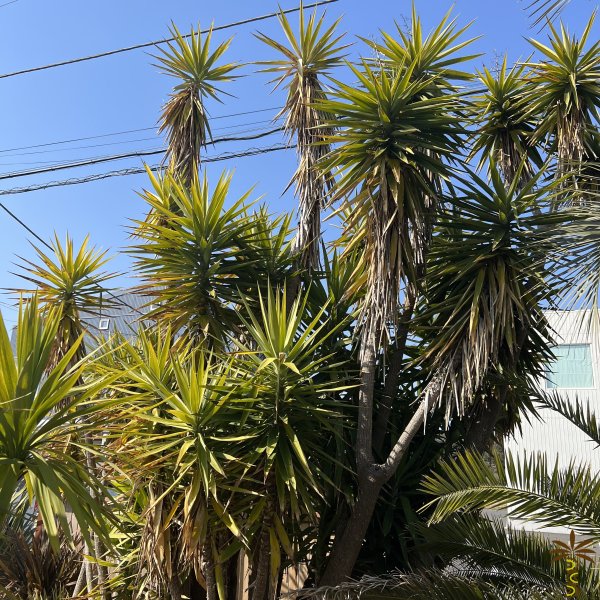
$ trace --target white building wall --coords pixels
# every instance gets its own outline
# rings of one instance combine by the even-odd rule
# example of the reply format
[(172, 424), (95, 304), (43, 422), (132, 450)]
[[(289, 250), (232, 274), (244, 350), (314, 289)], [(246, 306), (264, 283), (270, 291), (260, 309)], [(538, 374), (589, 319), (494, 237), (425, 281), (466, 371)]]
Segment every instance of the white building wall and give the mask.
[[(506, 441), (505, 448), (514, 456), (539, 452), (545, 452), (550, 463), (557, 460), (560, 467), (565, 468), (573, 461), (582, 465), (587, 463), (600, 474), (600, 450), (585, 434), (559, 414), (548, 409), (539, 409), (539, 420), (532, 418), (531, 423), (523, 422), (521, 434), (517, 433)], [(593, 318), (589, 311), (548, 311), (547, 316), (550, 324), (555, 333), (555, 339), (559, 345), (589, 344), (591, 353), (593, 388), (559, 388), (555, 390), (564, 398), (571, 400), (579, 399), (584, 402), (590, 401), (600, 417), (600, 338), (597, 318)], [(556, 534), (569, 534), (569, 528), (545, 528), (541, 531)], [(538, 525), (512, 520), (513, 524), (522, 526), (527, 529), (540, 529)], [(540, 380), (539, 385), (546, 389), (546, 381)]]

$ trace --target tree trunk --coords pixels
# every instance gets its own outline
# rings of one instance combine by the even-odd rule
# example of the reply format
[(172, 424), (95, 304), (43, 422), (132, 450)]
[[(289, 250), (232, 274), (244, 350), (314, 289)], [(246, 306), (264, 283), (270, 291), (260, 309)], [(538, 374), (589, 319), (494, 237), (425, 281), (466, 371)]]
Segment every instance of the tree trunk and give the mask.
[(270, 539), (269, 535), (270, 523), (270, 515), (264, 518), (258, 550), (259, 554), (256, 566), (256, 571), (252, 587), (252, 600), (269, 600), (269, 581), (270, 559)]
[(380, 455), (383, 451), (385, 439), (388, 428), (389, 419), (397, 393), (398, 384), (404, 363), (404, 354), (408, 336), (410, 319), (414, 311), (414, 307), (416, 300), (416, 292), (412, 292), (408, 294), (404, 304), (404, 309), (399, 324), (396, 339), (396, 346), (391, 356), (386, 380), (385, 381), (381, 403), (375, 422), (373, 436), (373, 444), (375, 452)]
[(173, 574), (173, 576), (168, 580), (167, 584), (169, 595), (170, 600), (182, 600), (183, 594), (182, 588), (178, 578), (178, 574)]
[(215, 566), (212, 552), (212, 548), (207, 545), (205, 545), (203, 556), (204, 570), (204, 574), (206, 582), (206, 594), (207, 600), (218, 600), (215, 572)]
[(439, 394), (441, 390), (440, 381), (435, 377), (424, 394), (425, 397), (397, 441), (384, 464), (373, 464), (363, 476), (359, 475), (359, 488), (357, 501), (353, 508), (351, 517), (343, 532), (334, 541), (333, 547), (324, 573), (318, 585), (329, 586), (338, 585), (350, 577), (359, 554), (375, 508), (382, 487), (394, 474), (406, 453), (413, 438), (423, 425), (429, 406), (428, 398), (433, 394)]
[(376, 505), (380, 491), (384, 483), (384, 479), (373, 471), (364, 482), (359, 482), (359, 490), (357, 500), (353, 507), (351, 516), (340, 536), (336, 538), (325, 570), (322, 577), (318, 582), (318, 586), (334, 586), (339, 584), (350, 576), (357, 560)]
[(72, 598), (76, 598), (80, 596), (81, 593), (86, 582), (86, 563), (82, 562), (78, 577), (73, 591)]
[(494, 395), (488, 404), (484, 409), (478, 421), (474, 423), (467, 435), (466, 440), (466, 446), (472, 448), (478, 452), (482, 453), (488, 451), (494, 438), (494, 432), (501, 413), (502, 408), (505, 402), (508, 390), (504, 387), (500, 392), (500, 397)]

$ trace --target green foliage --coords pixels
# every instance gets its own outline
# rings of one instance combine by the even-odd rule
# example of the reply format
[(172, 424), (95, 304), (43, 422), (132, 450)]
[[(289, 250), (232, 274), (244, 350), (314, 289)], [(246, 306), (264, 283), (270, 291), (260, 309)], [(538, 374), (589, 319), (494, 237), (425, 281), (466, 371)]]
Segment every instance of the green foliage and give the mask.
[[(497, 440), (542, 405), (560, 412), (600, 444), (600, 432), (590, 406), (540, 394), (533, 383), (551, 357), (552, 336), (543, 311), (554, 303), (564, 280), (581, 279), (586, 299), (597, 297), (597, 270), (598, 43), (588, 44), (593, 18), (579, 41), (552, 27), (550, 46), (531, 42), (542, 57), (535, 63), (478, 72), (483, 89), (471, 91), (467, 31), (448, 15), (428, 34), (413, 7), (410, 25), (366, 44), (375, 55), (348, 65), (338, 21), (326, 26), (325, 16), (300, 14), (298, 33), (282, 12), (279, 19), (286, 42), (257, 34), (278, 56), (260, 63), (286, 93), (285, 130), (297, 143), (298, 234), (292, 241), (292, 217), (250, 202), (251, 191), (232, 198), (232, 177), (224, 172), (212, 187), (199, 171), (200, 152), (211, 136), (205, 101), (220, 100), (220, 84), (234, 78), (235, 64), (220, 64), (230, 41), (210, 51), (212, 33), (180, 35), (157, 57), (163, 71), (179, 80), (162, 113), (160, 129), (167, 132), (170, 167), (158, 176), (148, 172), (147, 218), (134, 221), (130, 252), (147, 309), (135, 340), (116, 334), (86, 355), (83, 338), (96, 344), (82, 317), (110, 305), (104, 252), (54, 241), (55, 259), (36, 249), (38, 261), (23, 261), (25, 278), (36, 290), (21, 307), (14, 351), (0, 321), (0, 524), (4, 533), (21, 529), (13, 557), (0, 551), (0, 586), (36, 597), (43, 585), (21, 591), (23, 572), (72, 574), (63, 558), (92, 554), (78, 574), (67, 586), (70, 595), (151, 599), (197, 597), (204, 587), (208, 600), (232, 598), (241, 592), (239, 566), (245, 559), (252, 600), (270, 600), (279, 593), (285, 568), (304, 562), (309, 570), (304, 597), (359, 598), (556, 598), (565, 576), (543, 540), (481, 515), (482, 509), (507, 509), (513, 516), (551, 525), (566, 525), (599, 541), (600, 481), (591, 470), (574, 464), (561, 471), (539, 455), (488, 459), (471, 449), (473, 432)], [(321, 211), (331, 208), (343, 231), (330, 245), (321, 245)], [(582, 569), (582, 586), (594, 590), (598, 577)], [(334, 589), (309, 588), (320, 581), (345, 581)], [(26, 533), (18, 517), (34, 516)], [(486, 176), (470, 170), (474, 158)]]
[(563, 23), (559, 31), (549, 24), (551, 34), (549, 47), (532, 38), (529, 42), (540, 52), (544, 60), (530, 64), (533, 72), (531, 79), (536, 91), (527, 114), (540, 115), (533, 138), (534, 142), (544, 140), (555, 144), (558, 162), (558, 174), (562, 175), (579, 168), (597, 128), (600, 99), (600, 42), (596, 41), (590, 47), (585, 48), (595, 20), (595, 13), (590, 19), (579, 39), (569, 35)]
[(421, 358), (434, 362), (431, 371), (442, 374), (444, 387), (448, 387), (447, 419), (455, 408), (462, 415), (490, 371), (508, 371), (518, 362), (529, 377), (539, 376), (550, 357), (545, 340), (551, 336), (541, 307), (550, 300), (552, 293), (545, 265), (552, 248), (547, 229), (560, 222), (561, 216), (547, 212), (542, 215), (534, 213), (556, 193), (554, 183), (548, 186), (538, 185), (539, 177), (535, 177), (521, 188), (518, 178), (507, 188), (493, 162), (490, 167), (491, 183), (486, 182), (473, 173), (457, 185), (440, 220), (443, 234), (436, 237), (431, 249), (428, 275), (430, 279), (424, 316), (430, 329), (435, 332), (432, 342)]
[(85, 238), (77, 252), (73, 240), (67, 235), (64, 246), (56, 236), (52, 246), (56, 257), (47, 256), (41, 249), (34, 246), (37, 256), (37, 262), (22, 259), (20, 277), (33, 285), (34, 289), (23, 289), (15, 290), (22, 294), (36, 294), (43, 310), (60, 306), (60, 324), (51, 364), (57, 362), (76, 342), (79, 349), (76, 357), (80, 359), (85, 353), (83, 342), (79, 341), (84, 329), (80, 317), (82, 312), (95, 315), (100, 314), (101, 309), (114, 305), (104, 284), (116, 275), (101, 271), (108, 261), (106, 253), (93, 248), (88, 248), (89, 238)]
[(519, 172), (519, 183), (525, 183), (532, 177), (534, 167), (541, 168), (542, 162), (539, 148), (530, 141), (536, 129), (535, 119), (528, 115), (531, 96), (536, 91), (526, 74), (524, 65), (516, 65), (509, 69), (505, 55), (500, 71), (496, 76), (486, 67), (478, 76), (484, 88), (483, 93), (475, 98), (473, 105), (477, 126), (473, 139), (471, 157), (479, 156), (478, 170), (482, 168), (489, 156), (498, 165), (506, 182), (510, 184)]
[[(76, 519), (87, 541), (92, 530), (104, 539), (108, 539), (108, 524), (112, 520), (106, 491), (90, 474), (80, 460), (68, 453), (69, 448), (85, 448), (84, 444), (78, 439), (81, 432), (96, 425), (93, 418), (98, 412), (98, 402), (92, 399), (108, 381), (104, 380), (78, 384), (87, 365), (80, 362), (71, 368), (72, 359), (77, 351), (77, 342), (50, 371), (46, 371), (61, 320), (60, 312), (51, 309), (45, 317), (40, 316), (38, 302), (35, 298), (21, 306), (17, 330), (15, 357), (4, 324), (0, 319), (0, 407), (0, 522), (5, 520), (11, 512), (15, 496), (25, 495), (30, 506), (36, 504), (51, 544), (57, 550), (59, 545), (59, 528), (69, 539), (68, 509)], [(107, 503), (102, 506), (103, 497)]]
[[(143, 194), (157, 219), (137, 223), (135, 234), (137, 242), (128, 249), (137, 258), (136, 267), (146, 282), (139, 290), (149, 297), (155, 307), (148, 316), (170, 324), (174, 332), (183, 329), (187, 338), (198, 341), (207, 340), (208, 345), (225, 343), (230, 332), (236, 328), (238, 321), (236, 307), (245, 296), (239, 292), (253, 289), (255, 282), (270, 274), (280, 278), (286, 259), (287, 220), (271, 223), (264, 211), (254, 215), (249, 214), (248, 192), (225, 208), (232, 176), (224, 173), (211, 191), (206, 177), (186, 187), (169, 174), (162, 178), (151, 176), (152, 190)], [(276, 244), (271, 243), (271, 231), (279, 226), (279, 232), (273, 236)], [(265, 253), (268, 262), (261, 261)]]
[(231, 64), (217, 65), (220, 59), (230, 45), (231, 39), (221, 44), (211, 53), (210, 47), (212, 36), (212, 28), (203, 38), (199, 28), (184, 37), (174, 24), (171, 29), (171, 33), (175, 40), (167, 43), (167, 49), (159, 48), (160, 54), (156, 57), (163, 72), (180, 80), (174, 89), (168, 101), (163, 107), (159, 132), (167, 131), (168, 155), (171, 160), (171, 167), (188, 183), (197, 173), (197, 169), (200, 162), (200, 152), (211, 136), (208, 114), (204, 104), (206, 97), (218, 100), (220, 91), (216, 84), (230, 81), (235, 77), (231, 74), (239, 65)]

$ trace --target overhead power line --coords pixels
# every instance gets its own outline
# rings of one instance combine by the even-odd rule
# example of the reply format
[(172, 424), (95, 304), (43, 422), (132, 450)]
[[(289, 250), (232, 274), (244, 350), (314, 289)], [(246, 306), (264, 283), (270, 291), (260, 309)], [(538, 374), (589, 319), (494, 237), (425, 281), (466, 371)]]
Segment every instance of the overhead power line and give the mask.
[[(82, 184), (119, 176), (123, 176), (139, 174), (146, 172), (146, 167), (136, 167), (111, 171), (103, 173), (95, 174), (84, 177), (50, 182), (28, 186), (0, 190), (0, 196), (7, 195), (12, 195), (43, 190), (55, 187), (59, 187)], [(251, 148), (239, 153), (231, 152), (215, 156), (202, 158), (202, 163), (208, 163), (217, 162), (230, 159), (259, 155), (287, 149), (290, 147), (282, 144), (263, 148)], [(164, 165), (159, 164), (147, 167), (150, 171), (155, 172), (163, 169)], [(14, 219), (18, 219), (5, 206), (0, 203), (0, 207), (10, 214)], [(34, 235), (24, 223), (20, 223), (25, 227)]]
[[(16, 151), (33, 149), (51, 146), (60, 145), (76, 142), (103, 138), (153, 130), (157, 130), (157, 126), (149, 127), (115, 132), (90, 136), (69, 139), (19, 147), (0, 149), (0, 153), (6, 153)], [(211, 121), (247, 115), (281, 110), (281, 106), (267, 108), (220, 115), (210, 117)]]
[[(87, 56), (21, 70), (3, 74), (0, 74), (0, 79), (3, 79), (16, 76), (88, 61), (135, 50), (167, 43), (176, 40), (172, 37), (130, 46)], [(213, 27), (209, 29), (200, 31), (207, 34), (210, 31), (218, 31), (273, 18), (281, 14), (290, 14), (304, 9), (308, 9), (333, 3), (340, 0), (322, 0), (322, 1), (264, 15), (250, 18), (227, 24)], [(181, 36), (185, 38), (191, 37), (191, 34)]]
[[(165, 148), (155, 150), (141, 151), (119, 154), (72, 162), (49, 166), (38, 169), (23, 171), (17, 171), (0, 174), (0, 180), (10, 179), (47, 173), (62, 170), (76, 168), (120, 160), (128, 158), (140, 158), (157, 155), (165, 153)], [(211, 145), (227, 142), (256, 140), (284, 130), (280, 127), (268, 131), (253, 135), (245, 136), (235, 136), (219, 138), (212, 140)]]
[[(9, 154), (0, 154), (0, 159), (11, 158), (15, 157), (68, 152), (76, 150), (82, 150), (117, 145), (130, 144), (147, 141), (161, 141), (157, 136), (131, 139), (68, 147), (56, 149), (34, 150), (26, 152), (13, 153)], [(261, 128), (255, 127), (247, 127), (255, 125), (264, 125), (268, 123), (273, 123), (273, 119), (263, 119), (265, 120), (252, 121), (224, 127), (214, 128), (211, 132), (219, 132), (235, 130), (234, 134), (238, 135), (259, 130)], [(65, 161), (56, 160), (38, 163), (36, 164), (58, 164)], [(29, 164), (27, 163), (13, 163), (16, 164)]]

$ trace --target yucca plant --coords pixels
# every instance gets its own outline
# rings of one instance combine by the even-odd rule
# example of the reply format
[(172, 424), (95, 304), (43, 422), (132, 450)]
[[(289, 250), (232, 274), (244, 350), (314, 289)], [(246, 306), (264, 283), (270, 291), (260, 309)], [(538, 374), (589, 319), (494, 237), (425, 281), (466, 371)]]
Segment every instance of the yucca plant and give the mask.
[(247, 348), (240, 345), (240, 360), (236, 362), (252, 386), (252, 400), (247, 409), (246, 423), (242, 430), (248, 432), (250, 441), (246, 461), (251, 466), (246, 473), (249, 480), (256, 482), (252, 489), (258, 494), (250, 520), (253, 600), (266, 600), (275, 596), (283, 565), (294, 565), (307, 558), (311, 546), (306, 544), (318, 523), (317, 508), (331, 482), (326, 471), (330, 459), (327, 447), (331, 438), (341, 438), (344, 423), (343, 406), (334, 400), (334, 394), (348, 388), (349, 383), (341, 377), (343, 373), (332, 355), (323, 355), (320, 348), (335, 329), (327, 331), (323, 307), (308, 321), (304, 321), (308, 296), (298, 296), (292, 304), (288, 303), (285, 292), (270, 290), (265, 298), (260, 298), (260, 313), (248, 309), (248, 316), (243, 318), (252, 345)]
[(224, 480), (232, 487), (241, 468), (235, 461), (234, 417), (228, 404), (228, 397), (235, 388), (236, 372), (229, 362), (218, 357), (213, 360), (202, 352), (172, 351), (172, 334), (158, 335), (141, 332), (137, 345), (124, 344), (114, 368), (121, 378), (115, 389), (123, 405), (122, 421), (129, 419), (118, 444), (118, 452), (123, 455), (122, 466), (135, 486), (147, 494), (138, 554), (138, 596), (153, 590), (177, 597), (187, 593), (191, 577), (203, 584), (210, 599), (225, 598), (225, 584), (221, 567), (221, 553), (231, 549), (218, 547), (219, 534), (223, 529), (232, 531), (237, 550), (242, 547), (241, 533), (226, 505), (232, 491), (221, 485)]
[(335, 34), (339, 19), (328, 27), (324, 26), (325, 14), (318, 18), (315, 11), (307, 20), (302, 9), (299, 13), (299, 32), (295, 35), (287, 16), (280, 12), (279, 21), (287, 41), (287, 46), (261, 33), (257, 34), (258, 38), (283, 56), (280, 60), (265, 61), (261, 63), (268, 66), (262, 71), (277, 74), (276, 88), (284, 84), (287, 91), (285, 105), (276, 117), (285, 116), (284, 129), (290, 141), (295, 138), (299, 164), (290, 185), (294, 182), (299, 203), (298, 231), (294, 242), (300, 268), (310, 271), (318, 268), (321, 239), (321, 215), (332, 181), (331, 172), (322, 169), (320, 161), (330, 150), (328, 141), (334, 129), (320, 104), (327, 96), (324, 80), (331, 76), (331, 71), (341, 63), (345, 47), (340, 43), (343, 36)]
[(327, 158), (326, 165), (338, 175), (334, 197), (341, 200), (340, 209), (350, 217), (345, 226), (351, 230), (360, 222), (363, 231), (346, 246), (345, 253), (359, 251), (364, 258), (364, 275), (356, 279), (348, 293), (353, 293), (362, 286), (366, 289), (360, 317), (360, 342), (359, 359), (361, 370), (356, 456), (359, 482), (359, 498), (354, 510), (363, 513), (361, 518), (353, 518), (344, 535), (337, 539), (324, 579), (327, 584), (336, 583), (348, 575), (357, 555), (381, 486), (393, 473), (395, 466), (383, 467), (373, 461), (372, 436), (375, 372), (381, 344), (388, 341), (388, 329), (396, 324), (401, 286), (418, 284), (418, 264), (425, 254), (428, 236), (442, 182), (451, 173), (448, 166), (460, 146), (460, 136), (464, 131), (462, 123), (456, 117), (460, 104), (458, 96), (453, 93), (435, 95), (430, 92), (436, 84), (436, 75), (413, 78), (417, 62), (403, 57), (392, 71), (385, 68), (375, 69), (364, 59), (361, 68), (350, 66), (360, 86), (340, 84), (325, 106), (334, 115), (340, 129), (332, 139), (338, 146)]
[(0, 402), (2, 407), (0, 421), (0, 521), (7, 519), (15, 502), (21, 499), (32, 507), (36, 505), (52, 548), (58, 552), (61, 534), (71, 541), (73, 537), (68, 511), (72, 513), (84, 539), (89, 542), (92, 531), (108, 543), (109, 507), (113, 504), (101, 482), (90, 473), (77, 456), (86, 446), (75, 433), (88, 430), (98, 425), (95, 420), (99, 413), (99, 405), (92, 399), (108, 381), (86, 382), (82, 379), (86, 366), (83, 362), (73, 363), (81, 339), (73, 345), (51, 369), (47, 367), (53, 352), (61, 321), (61, 312), (53, 308), (43, 317), (36, 297), (21, 305), (16, 332), (15, 355), (4, 323), (0, 318)]
[(551, 358), (548, 341), (551, 335), (541, 309), (552, 296), (545, 265), (553, 251), (552, 239), (548, 234), (548, 228), (561, 222), (560, 217), (547, 212), (537, 216), (534, 210), (548, 205), (556, 191), (555, 185), (537, 187), (539, 175), (521, 188), (518, 175), (509, 187), (505, 185), (494, 162), (490, 166), (491, 180), (489, 184), (472, 173), (456, 189), (456, 194), (440, 222), (441, 230), (433, 245), (428, 273), (427, 312), (432, 318), (430, 326), (435, 333), (431, 345), (422, 355), (423, 359), (431, 358), (435, 364), (431, 370), (443, 379), (439, 384), (447, 390), (445, 398), (447, 419), (455, 411), (462, 415), (491, 368), (500, 370), (519, 365), (532, 377), (542, 374), (544, 362)]
[(593, 14), (579, 39), (570, 35), (562, 23), (559, 31), (550, 24), (550, 47), (532, 39), (528, 40), (541, 54), (544, 60), (529, 64), (532, 71), (531, 80), (536, 93), (530, 106), (529, 114), (541, 115), (533, 140), (536, 144), (543, 140), (550, 144), (557, 157), (557, 176), (561, 178), (568, 174), (574, 174), (567, 192), (574, 197), (568, 197), (572, 203), (577, 201), (578, 177), (584, 159), (589, 158), (590, 141), (596, 134), (600, 101), (600, 42), (596, 41), (586, 47), (595, 19)]
[(174, 41), (167, 43), (167, 49), (159, 48), (160, 53), (157, 57), (161, 71), (179, 80), (170, 97), (163, 107), (160, 123), (159, 132), (167, 131), (167, 155), (171, 168), (184, 183), (190, 184), (193, 178), (197, 176), (201, 158), (200, 153), (211, 138), (208, 114), (205, 104), (207, 97), (219, 101), (220, 90), (216, 85), (234, 79), (233, 71), (239, 66), (233, 63), (225, 64), (217, 64), (231, 43), (231, 39), (224, 42), (211, 52), (212, 28), (204, 37), (199, 29), (192, 29), (190, 35), (183, 36), (174, 24), (170, 30)]
[[(116, 275), (102, 270), (109, 260), (105, 252), (89, 246), (89, 236), (85, 238), (77, 250), (73, 240), (67, 234), (64, 246), (56, 235), (52, 245), (54, 256), (50, 256), (41, 249), (34, 246), (36, 260), (21, 259), (21, 268), (20, 277), (33, 285), (33, 288), (14, 290), (22, 294), (37, 294), (40, 309), (45, 310), (58, 308), (60, 312), (60, 322), (54, 348), (48, 366), (50, 370), (65, 354), (73, 345), (77, 345), (76, 361), (81, 360), (86, 354), (85, 341), (80, 338), (87, 329), (81, 319), (82, 313), (99, 316), (103, 308), (111, 307), (115, 304), (105, 284)], [(92, 330), (89, 334), (93, 336), (96, 332)]]
[(189, 186), (185, 186), (169, 174), (160, 179), (150, 175), (153, 190), (144, 193), (144, 198), (158, 219), (153, 221), (138, 221), (134, 234), (137, 241), (128, 250), (136, 259), (136, 268), (145, 281), (137, 290), (147, 296), (154, 307), (149, 316), (171, 326), (173, 331), (181, 331), (186, 338), (210, 345), (226, 343), (228, 334), (238, 323), (235, 306), (240, 300), (239, 290), (254, 286), (253, 273), (244, 257), (249, 246), (259, 243), (260, 236), (250, 215), (249, 191), (226, 207), (232, 176), (224, 173), (212, 190), (205, 175), (201, 182), (197, 179)]
[(79, 570), (78, 554), (75, 548), (60, 540), (60, 548), (57, 553), (51, 546), (46, 533), (28, 538), (22, 528), (14, 530), (8, 529), (0, 530), (0, 593), (7, 599), (14, 598), (31, 600), (39, 598), (41, 600), (66, 598), (71, 592)]
[(408, 64), (412, 65), (411, 78), (416, 79), (436, 77), (429, 91), (433, 95), (437, 96), (446, 91), (457, 91), (457, 82), (466, 82), (473, 78), (472, 74), (457, 67), (480, 56), (457, 54), (473, 43), (476, 39), (461, 39), (471, 26), (458, 27), (456, 19), (451, 19), (451, 10), (447, 12), (438, 25), (428, 35), (424, 34), (422, 23), (413, 2), (411, 14), (410, 27), (403, 27), (396, 23), (396, 37), (382, 30), (382, 41), (363, 40), (376, 52), (376, 59), (372, 62), (393, 70)]
[(499, 168), (507, 185), (511, 185), (519, 172), (521, 184), (525, 184), (542, 165), (542, 160), (539, 148), (531, 141), (536, 128), (535, 115), (527, 116), (534, 88), (528, 78), (528, 74), (524, 65), (515, 65), (509, 71), (506, 55), (497, 75), (485, 67), (478, 77), (483, 86), (483, 92), (474, 99), (474, 109), (477, 128), (472, 137), (471, 157), (479, 156), (479, 170), (483, 167), (490, 156)]
[[(52, 369), (74, 346), (77, 350), (72, 356), (72, 362), (79, 363), (87, 357), (86, 338), (88, 342), (94, 338), (97, 332), (84, 323), (82, 315), (100, 316), (103, 308), (109, 308), (115, 305), (111, 292), (105, 287), (106, 282), (116, 275), (101, 270), (109, 260), (105, 253), (89, 246), (89, 237), (85, 238), (77, 251), (73, 241), (67, 234), (64, 247), (56, 235), (52, 246), (55, 256), (49, 256), (36, 246), (37, 261), (22, 260), (20, 277), (35, 285), (34, 289), (27, 290), (21, 289), (19, 293), (35, 293), (40, 301), (40, 307), (42, 311), (58, 309), (60, 316), (60, 321), (54, 346), (47, 368)], [(94, 453), (86, 450), (85, 456), (90, 477), (98, 478), (99, 474)], [(96, 562), (93, 567), (97, 572), (102, 597), (106, 593), (104, 586), (108, 572), (103, 564)], [(99, 539), (93, 535), (94, 548), (84, 548), (84, 553), (99, 558), (106, 553)], [(94, 443), (90, 433), (83, 431), (83, 439), (88, 447), (92, 447)], [(83, 567), (88, 569), (88, 589), (91, 583), (91, 564), (87, 559)]]

